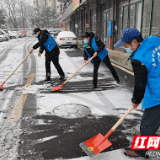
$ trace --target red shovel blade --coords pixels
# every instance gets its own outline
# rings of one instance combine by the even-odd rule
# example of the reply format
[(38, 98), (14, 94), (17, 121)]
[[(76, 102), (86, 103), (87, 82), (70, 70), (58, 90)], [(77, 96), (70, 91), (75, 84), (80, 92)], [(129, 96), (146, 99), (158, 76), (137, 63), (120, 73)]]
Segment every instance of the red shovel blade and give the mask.
[(53, 88), (53, 91), (57, 91), (61, 90), (64, 85), (64, 83), (61, 85)]
[(92, 157), (98, 154), (104, 150), (110, 147), (112, 144), (108, 139), (108, 138), (113, 132), (112, 128), (107, 134), (108, 135), (104, 136), (101, 134), (100, 133), (94, 137), (86, 141), (81, 143), (80, 146), (85, 153), (89, 156)]
[(0, 91), (2, 89), (5, 82), (3, 82), (0, 86)]

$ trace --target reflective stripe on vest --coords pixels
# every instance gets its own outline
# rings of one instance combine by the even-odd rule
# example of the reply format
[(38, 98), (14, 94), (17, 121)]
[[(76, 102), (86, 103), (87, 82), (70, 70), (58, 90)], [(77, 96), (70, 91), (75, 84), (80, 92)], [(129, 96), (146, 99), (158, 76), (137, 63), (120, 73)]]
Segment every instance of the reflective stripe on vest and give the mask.
[[(48, 36), (48, 38), (46, 42), (42, 44), (45, 46), (45, 47), (49, 52), (52, 51), (57, 44), (53, 37), (47, 33), (46, 33)], [(40, 40), (42, 38), (42, 34), (40, 34)]]
[[(98, 53), (98, 56), (101, 60), (102, 62), (108, 54), (108, 52), (106, 48), (104, 48), (104, 50), (102, 52)], [(91, 42), (91, 45), (95, 52), (97, 51), (99, 47), (97, 46), (96, 42), (95, 37), (94, 37)]]

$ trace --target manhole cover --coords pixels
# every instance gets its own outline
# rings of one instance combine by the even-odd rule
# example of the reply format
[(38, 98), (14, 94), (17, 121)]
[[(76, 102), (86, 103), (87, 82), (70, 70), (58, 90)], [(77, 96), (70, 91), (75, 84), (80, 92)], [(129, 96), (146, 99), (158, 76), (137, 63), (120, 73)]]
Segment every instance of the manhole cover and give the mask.
[(79, 104), (64, 104), (66, 105), (57, 106), (59, 107), (55, 108), (54, 113), (58, 116), (64, 118), (71, 119), (82, 118), (87, 116), (91, 114), (91, 110), (86, 106)]
[[(80, 73), (80, 76), (85, 77), (93, 77), (93, 73)], [(104, 75), (100, 73), (98, 73), (98, 77), (103, 77)]]

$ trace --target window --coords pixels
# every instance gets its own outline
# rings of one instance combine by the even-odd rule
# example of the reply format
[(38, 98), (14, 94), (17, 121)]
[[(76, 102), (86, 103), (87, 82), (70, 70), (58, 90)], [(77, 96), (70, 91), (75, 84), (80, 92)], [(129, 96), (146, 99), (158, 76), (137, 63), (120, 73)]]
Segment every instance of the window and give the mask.
[(118, 31), (118, 35), (117, 39), (119, 40), (121, 35), (122, 27), (122, 8), (119, 8), (118, 13), (118, 28), (117, 26)]
[(119, 6), (123, 6), (129, 3), (129, 0), (119, 0)]
[(91, 31), (95, 32), (96, 30), (96, 8), (95, 8), (91, 10), (90, 13), (91, 27)]
[[(120, 0), (119, 5), (119, 18), (118, 22), (119, 22), (118, 26), (121, 26), (121, 21), (122, 23), (122, 28), (120, 29), (125, 29), (131, 27), (131, 28), (135, 27), (136, 28), (140, 31), (141, 31), (142, 15), (142, 0), (130, 0), (130, 4), (128, 0)], [(122, 19), (121, 17), (122, 15)]]
[(160, 1), (158, 0), (154, 0), (153, 3), (153, 7), (152, 18), (152, 22), (151, 35), (156, 35), (160, 36), (160, 29), (159, 31), (160, 27), (159, 29), (160, 23), (160, 15), (159, 11), (160, 7)]
[(141, 16), (142, 12), (142, 3), (137, 3), (135, 4), (136, 8), (135, 13), (136, 13), (135, 18), (135, 28), (137, 28), (140, 32), (141, 30), (141, 20), (142, 14)]
[(129, 28), (128, 27), (128, 6), (126, 6), (125, 8), (124, 6), (123, 15), (123, 29)]
[(129, 12), (130, 10), (129, 15), (129, 19), (130, 23), (129, 27), (132, 28), (134, 28), (134, 15), (135, 11), (134, 13), (135, 9), (135, 5), (134, 4), (129, 6), (130, 9)]
[(150, 16), (151, 8), (152, 4), (151, 6), (151, 0), (145, 0), (144, 3), (143, 13), (142, 22), (143, 22), (142, 25), (142, 34), (143, 38), (145, 38), (149, 36), (150, 30)]

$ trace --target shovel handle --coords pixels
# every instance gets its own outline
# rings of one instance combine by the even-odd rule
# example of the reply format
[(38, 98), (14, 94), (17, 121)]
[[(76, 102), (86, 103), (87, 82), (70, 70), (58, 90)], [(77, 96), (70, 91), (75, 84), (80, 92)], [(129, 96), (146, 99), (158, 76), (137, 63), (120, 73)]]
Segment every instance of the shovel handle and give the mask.
[(29, 52), (19, 65), (17, 67), (9, 76), (4, 82), (6, 82), (14, 73), (20, 66), (26, 59), (30, 54), (30, 52)]
[(113, 131), (115, 131), (115, 130), (122, 122), (130, 113), (134, 108), (132, 107), (134, 106), (130, 107), (129, 109), (119, 120), (112, 128)]
[(80, 68), (70, 77), (63, 83), (65, 84), (73, 77), (74, 77), (76, 73), (77, 73), (85, 66), (94, 58), (96, 58), (94, 56), (92, 57)]

